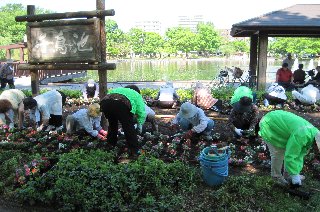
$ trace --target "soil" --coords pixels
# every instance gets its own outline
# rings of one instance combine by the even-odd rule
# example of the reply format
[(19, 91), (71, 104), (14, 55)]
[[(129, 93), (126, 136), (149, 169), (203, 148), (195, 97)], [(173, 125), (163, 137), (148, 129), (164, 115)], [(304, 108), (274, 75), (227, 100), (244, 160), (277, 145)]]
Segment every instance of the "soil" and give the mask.
[[(215, 123), (213, 133), (214, 134), (216, 133), (220, 135), (218, 141), (219, 143), (224, 142), (228, 144), (235, 141), (233, 137), (233, 132), (226, 127), (226, 125), (231, 108), (225, 107), (222, 112), (217, 112), (206, 110), (204, 110), (205, 114), (209, 117), (213, 119)], [(155, 107), (150, 107), (155, 111), (156, 115), (156, 120), (159, 126), (159, 133), (164, 135), (173, 136), (176, 132), (172, 131), (169, 126), (172, 119), (179, 111), (179, 108), (173, 109), (163, 109)], [(303, 107), (298, 107), (298, 108), (294, 105), (286, 105), (284, 110), (292, 112), (306, 119), (315, 126), (319, 128), (320, 126), (320, 113), (317, 108)], [(252, 163), (244, 166), (230, 166), (229, 171), (229, 175), (239, 175), (245, 172), (253, 173), (258, 174), (269, 174), (270, 170), (270, 166), (267, 166), (256, 163)], [(51, 211), (47, 208), (35, 207), (21, 206), (18, 204), (10, 202), (4, 202), (0, 197), (0, 211), (16, 212), (33, 211)], [(63, 116), (66, 117), (70, 114), (79, 109), (87, 106), (84, 105), (74, 105), (70, 106), (65, 106)], [(253, 142), (249, 144), (246, 140), (242, 143), (236, 143), (237, 147), (244, 146), (254, 146), (259, 145), (260, 139), (257, 139)], [(191, 150), (190, 152), (195, 154), (190, 158), (195, 158), (199, 152), (200, 146), (195, 145), (189, 146)], [(260, 106), (260, 114), (261, 118), (264, 114), (276, 108), (267, 109)], [(146, 122), (146, 131), (151, 130), (151, 124)], [(189, 163), (194, 164), (198, 164), (198, 160), (188, 160)], [(245, 155), (245, 151), (237, 153), (241, 156)], [(176, 157), (163, 158), (169, 161)], [(157, 140), (156, 139), (152, 145), (160, 141)], [(182, 152), (184, 151), (178, 149), (177, 150)], [(192, 149), (196, 149), (193, 152)], [(169, 154), (163, 154), (166, 156)], [(200, 142), (196, 141), (195, 143)]]

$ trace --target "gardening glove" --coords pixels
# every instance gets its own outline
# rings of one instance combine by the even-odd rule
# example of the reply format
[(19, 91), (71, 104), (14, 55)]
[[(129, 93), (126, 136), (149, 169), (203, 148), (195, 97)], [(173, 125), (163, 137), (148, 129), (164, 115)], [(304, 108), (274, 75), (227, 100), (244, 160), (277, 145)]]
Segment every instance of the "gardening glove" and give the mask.
[(99, 135), (100, 134), (105, 137), (106, 135), (107, 137), (108, 132), (102, 129), (99, 131)]
[(141, 124), (137, 124), (137, 128), (136, 128), (139, 134), (143, 133), (142, 132), (142, 125)]
[(183, 138), (187, 139), (191, 139), (193, 135), (193, 131), (191, 130), (187, 131), (185, 134), (184, 132)]
[(107, 140), (106, 139), (103, 135), (99, 134), (98, 133), (97, 137), (99, 140), (103, 141)]
[(300, 175), (293, 175), (291, 176), (292, 180), (292, 183), (293, 185), (297, 185), (301, 186), (302, 184)]
[(235, 132), (238, 136), (242, 136), (242, 134), (243, 130), (236, 128), (235, 128), (234, 132), (235, 130)]
[(44, 126), (43, 125), (39, 125), (41, 126), (37, 127), (37, 132), (39, 132), (43, 130)]

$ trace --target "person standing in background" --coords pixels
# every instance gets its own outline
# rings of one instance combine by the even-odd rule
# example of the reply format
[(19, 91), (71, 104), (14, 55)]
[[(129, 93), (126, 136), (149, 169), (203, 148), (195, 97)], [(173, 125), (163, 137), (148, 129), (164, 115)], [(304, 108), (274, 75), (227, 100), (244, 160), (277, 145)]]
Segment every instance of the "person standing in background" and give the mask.
[(8, 84), (10, 89), (14, 89), (15, 88), (14, 81), (14, 76), (13, 61), (12, 59), (8, 59), (6, 65), (5, 63), (2, 67), (1, 65), (0, 72), (1, 86), (1, 90), (3, 90), (5, 89), (7, 84)]
[(292, 67), (294, 63), (294, 59), (292, 57), (291, 53), (288, 53), (287, 56), (283, 61), (283, 63), (287, 63), (288, 64), (288, 68), (291, 72), (292, 71)]

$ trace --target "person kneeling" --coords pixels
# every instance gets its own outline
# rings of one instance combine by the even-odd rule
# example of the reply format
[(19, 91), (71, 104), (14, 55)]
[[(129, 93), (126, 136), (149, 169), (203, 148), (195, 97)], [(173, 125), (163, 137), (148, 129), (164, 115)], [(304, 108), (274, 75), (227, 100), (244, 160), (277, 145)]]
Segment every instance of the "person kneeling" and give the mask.
[(302, 92), (295, 91), (297, 90), (292, 91), (293, 100), (294, 98), (298, 104), (301, 103), (299, 104), (311, 105), (315, 103), (320, 99), (320, 96), (319, 89), (315, 87), (311, 84), (307, 85), (309, 86), (304, 87), (301, 91)]
[(214, 127), (214, 121), (206, 116), (203, 110), (188, 102), (186, 102), (181, 105), (180, 110), (176, 117), (172, 120), (172, 123), (171, 128), (176, 129), (180, 126), (184, 133), (183, 137), (186, 139), (190, 139), (195, 135), (203, 135), (206, 140), (211, 140), (212, 138), (212, 131)]
[(100, 105), (96, 103), (89, 106), (88, 109), (81, 109), (71, 115), (67, 116), (66, 123), (67, 134), (71, 134), (76, 133), (78, 134), (82, 132), (86, 134), (87, 133), (94, 137), (96, 137), (101, 140), (106, 140), (107, 132), (103, 130), (100, 124), (101, 122), (101, 117), (102, 113), (100, 111)]

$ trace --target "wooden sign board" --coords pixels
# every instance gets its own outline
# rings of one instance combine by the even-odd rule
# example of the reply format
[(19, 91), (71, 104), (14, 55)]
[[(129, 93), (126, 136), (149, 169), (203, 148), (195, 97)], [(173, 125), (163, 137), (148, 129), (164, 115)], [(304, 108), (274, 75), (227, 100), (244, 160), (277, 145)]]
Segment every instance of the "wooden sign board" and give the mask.
[(100, 24), (99, 19), (95, 18), (91, 19), (64, 20), (56, 21), (34, 22), (27, 24), (27, 38), (29, 62), (30, 64), (39, 63), (86, 63), (101, 62), (100, 33)]

